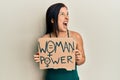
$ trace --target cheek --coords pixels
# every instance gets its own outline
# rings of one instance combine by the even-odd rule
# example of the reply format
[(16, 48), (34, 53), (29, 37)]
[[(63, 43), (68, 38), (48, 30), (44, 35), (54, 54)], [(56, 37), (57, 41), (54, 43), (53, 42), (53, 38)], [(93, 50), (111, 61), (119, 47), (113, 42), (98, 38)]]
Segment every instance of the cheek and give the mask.
[(62, 19), (58, 19), (58, 26), (62, 26), (63, 24), (63, 20)]
[(63, 28), (63, 24), (64, 18), (62, 17), (58, 17), (58, 26), (59, 30), (62, 30)]
[(58, 21), (59, 23), (63, 23), (64, 19), (64, 17), (60, 16), (58, 16)]

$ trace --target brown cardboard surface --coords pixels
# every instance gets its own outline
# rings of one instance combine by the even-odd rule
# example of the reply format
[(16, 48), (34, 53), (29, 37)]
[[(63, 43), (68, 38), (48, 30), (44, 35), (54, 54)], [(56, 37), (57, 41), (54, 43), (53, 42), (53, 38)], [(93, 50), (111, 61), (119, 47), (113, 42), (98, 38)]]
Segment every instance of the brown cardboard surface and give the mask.
[(39, 66), (40, 64), (40, 69), (45, 69), (52, 68), (56, 69), (61, 68), (65, 68), (67, 70), (74, 70), (75, 68), (75, 53), (74, 55), (73, 51), (76, 47), (76, 43), (74, 39), (72, 38), (41, 38), (38, 40), (39, 44), (40, 60)]

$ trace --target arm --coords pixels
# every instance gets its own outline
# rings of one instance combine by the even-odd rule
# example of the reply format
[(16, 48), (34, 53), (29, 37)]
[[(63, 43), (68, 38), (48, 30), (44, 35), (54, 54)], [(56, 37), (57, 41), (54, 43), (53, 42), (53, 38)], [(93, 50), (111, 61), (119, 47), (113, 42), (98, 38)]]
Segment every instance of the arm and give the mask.
[(75, 52), (74, 50), (75, 54), (76, 64), (79, 65), (83, 64), (85, 61), (85, 55), (83, 45), (83, 41), (81, 35), (77, 33), (75, 33), (76, 37), (75, 35), (76, 39), (76, 45), (77, 43), (76, 48)]

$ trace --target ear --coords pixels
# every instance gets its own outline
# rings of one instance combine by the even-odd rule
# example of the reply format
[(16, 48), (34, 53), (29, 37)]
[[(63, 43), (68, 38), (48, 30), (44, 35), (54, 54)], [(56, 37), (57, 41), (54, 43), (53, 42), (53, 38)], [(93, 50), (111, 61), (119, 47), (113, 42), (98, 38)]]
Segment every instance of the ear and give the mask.
[(54, 19), (52, 17), (51, 22), (52, 23), (54, 23)]

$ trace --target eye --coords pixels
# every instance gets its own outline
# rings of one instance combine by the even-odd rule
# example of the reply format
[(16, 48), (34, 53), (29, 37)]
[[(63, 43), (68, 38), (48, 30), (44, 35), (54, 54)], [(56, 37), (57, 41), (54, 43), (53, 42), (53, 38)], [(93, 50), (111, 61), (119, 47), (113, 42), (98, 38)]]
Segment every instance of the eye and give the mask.
[(70, 15), (69, 14), (67, 11), (67, 13), (61, 12), (60, 11), (59, 15), (66, 16)]
[(63, 11), (62, 13), (61, 11), (61, 15), (64, 15)]

